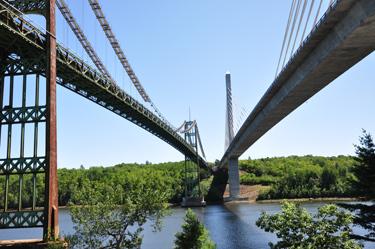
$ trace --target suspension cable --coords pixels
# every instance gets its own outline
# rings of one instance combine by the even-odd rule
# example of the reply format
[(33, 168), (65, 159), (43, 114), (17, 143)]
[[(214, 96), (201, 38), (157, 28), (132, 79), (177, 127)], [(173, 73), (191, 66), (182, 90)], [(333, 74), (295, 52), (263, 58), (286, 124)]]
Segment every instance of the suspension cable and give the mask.
[(65, 3), (64, 0), (56, 0), (56, 4), (65, 19), (78, 39), (81, 44), (93, 62), (102, 74), (114, 83), (116, 83), (115, 82), (106, 68), (87, 39), (80, 27), (73, 16), (68, 7)]
[(207, 161), (203, 148), (200, 136), (199, 133), (198, 126), (196, 123), (196, 131), (198, 140), (202, 155), (205, 160), (206, 161)]
[(177, 129), (170, 123), (167, 120), (156, 107), (151, 100), (142, 86), (130, 65), (121, 48), (118, 41), (115, 36), (97, 0), (89, 0), (90, 5), (96, 16), (97, 20), (98, 20), (110, 43), (122, 65), (125, 70), (133, 83), (135, 87), (145, 102), (149, 102), (155, 111), (163, 121), (167, 123), (171, 127), (175, 130)]

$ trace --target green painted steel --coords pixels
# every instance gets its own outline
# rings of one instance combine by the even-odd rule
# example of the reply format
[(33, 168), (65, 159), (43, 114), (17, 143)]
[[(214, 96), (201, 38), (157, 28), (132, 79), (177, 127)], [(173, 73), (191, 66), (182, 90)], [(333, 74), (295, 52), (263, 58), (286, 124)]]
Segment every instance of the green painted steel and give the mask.
[(44, 215), (44, 211), (19, 211), (15, 212), (0, 212), (0, 228), (13, 228), (32, 227), (43, 227)]
[(28, 158), (16, 158), (4, 159), (0, 159), (0, 175), (21, 174), (43, 173), (45, 173), (45, 157), (30, 157)]
[[(134, 99), (114, 83), (110, 81), (94, 69), (63, 47), (59, 45), (57, 47), (57, 83), (117, 114), (142, 128), (161, 139), (185, 155), (195, 161), (196, 159), (196, 153), (193, 146), (191, 146), (168, 125), (140, 103)], [(17, 60), (38, 60), (38, 63), (32, 62), (36, 66), (26, 67), (12, 67), (12, 74), (21, 74), (21, 69), (30, 73), (33, 71), (45, 76), (44, 62), (45, 44), (45, 34), (29, 23), (12, 10), (8, 9), (4, 4), (0, 4), (0, 48), (12, 58), (11, 54), (18, 53), (10, 64), (15, 65), (21, 62)], [(199, 164), (207, 168), (208, 164), (199, 156)]]
[[(196, 163), (197, 161), (186, 156), (185, 159), (185, 197), (195, 197), (200, 196), (200, 182), (199, 167)], [(196, 126), (195, 126), (183, 135), (185, 135), (185, 141), (188, 142), (197, 152), (197, 139)], [(192, 126), (194, 122), (190, 121), (187, 121), (185, 125), (185, 130), (187, 130)]]

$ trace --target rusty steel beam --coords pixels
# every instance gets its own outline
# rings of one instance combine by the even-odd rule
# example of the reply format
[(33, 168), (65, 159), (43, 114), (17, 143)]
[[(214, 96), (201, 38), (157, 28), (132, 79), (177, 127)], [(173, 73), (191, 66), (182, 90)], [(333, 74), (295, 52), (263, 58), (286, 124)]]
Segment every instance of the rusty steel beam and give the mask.
[(46, 133), (46, 160), (47, 162), (46, 167), (45, 184), (46, 188), (45, 197), (45, 216), (43, 233), (45, 239), (47, 234), (52, 231), (56, 236), (59, 232), (58, 219), (58, 197), (57, 174), (57, 139), (56, 116), (56, 27), (55, 4), (55, 0), (46, 0), (46, 17), (47, 25), (46, 25), (48, 33), (46, 35), (46, 58), (47, 66), (46, 64), (47, 104), (46, 102), (47, 110)]

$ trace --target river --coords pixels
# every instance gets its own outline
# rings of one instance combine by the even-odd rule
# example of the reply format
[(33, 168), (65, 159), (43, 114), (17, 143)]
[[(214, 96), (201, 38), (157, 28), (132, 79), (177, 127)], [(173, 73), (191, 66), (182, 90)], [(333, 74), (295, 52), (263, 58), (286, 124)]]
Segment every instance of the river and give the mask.
[[(256, 226), (255, 222), (260, 216), (262, 209), (271, 214), (281, 211), (281, 206), (277, 203), (256, 203), (238, 202), (236, 203), (227, 203), (220, 205), (209, 205), (206, 207), (192, 208), (199, 220), (205, 223), (206, 228), (211, 232), (209, 236), (218, 245), (217, 249), (234, 249), (238, 248), (245, 249), (249, 248), (262, 249), (269, 249), (268, 242), (277, 242), (276, 234), (268, 233)], [(181, 225), (184, 221), (185, 213), (186, 209), (179, 207), (171, 207), (172, 215), (167, 217), (163, 223), (164, 227), (162, 231), (154, 234), (151, 227), (146, 224), (144, 234), (142, 249), (155, 249), (172, 248), (173, 242), (175, 238), (174, 233), (182, 230)], [(42, 237), (42, 229), (38, 228), (31, 228), (29, 229), (12, 229), (0, 230), (0, 240), (19, 239), (33, 239)], [(63, 233), (74, 233), (73, 225), (71, 221), (68, 209), (59, 209), (59, 219), (60, 231)], [(300, 204), (312, 213), (316, 213), (318, 207), (322, 206), (327, 202), (315, 202), (303, 202)], [(365, 234), (367, 232), (358, 227), (353, 227), (354, 232), (358, 234)], [(365, 243), (365, 249), (375, 248), (375, 243)]]

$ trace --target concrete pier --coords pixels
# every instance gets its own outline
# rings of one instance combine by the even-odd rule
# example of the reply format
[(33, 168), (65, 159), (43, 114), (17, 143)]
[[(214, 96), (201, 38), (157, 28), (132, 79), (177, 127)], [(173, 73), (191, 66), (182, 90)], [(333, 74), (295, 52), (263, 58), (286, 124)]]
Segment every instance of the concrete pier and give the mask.
[(189, 198), (183, 197), (183, 202), (181, 202), (181, 207), (204, 207), (206, 206), (206, 202), (204, 201), (204, 197), (187, 197)]

